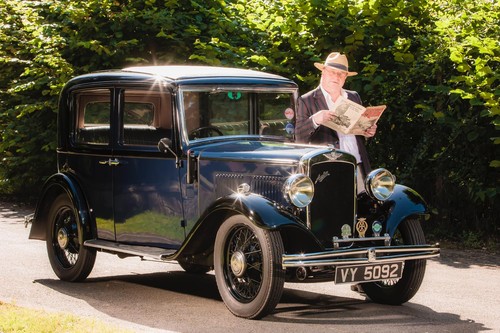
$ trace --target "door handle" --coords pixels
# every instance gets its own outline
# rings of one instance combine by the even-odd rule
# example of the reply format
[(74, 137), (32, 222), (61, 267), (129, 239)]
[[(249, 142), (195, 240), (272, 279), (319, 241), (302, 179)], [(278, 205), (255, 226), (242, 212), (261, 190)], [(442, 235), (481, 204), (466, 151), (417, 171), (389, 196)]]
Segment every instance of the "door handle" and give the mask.
[(99, 164), (102, 165), (116, 166), (120, 165), (120, 161), (119, 160), (115, 158), (113, 159), (109, 158), (108, 160), (103, 160), (99, 161)]
[(120, 164), (120, 161), (119, 160), (115, 158), (116, 159), (109, 159), (109, 165), (112, 166), (116, 166)]

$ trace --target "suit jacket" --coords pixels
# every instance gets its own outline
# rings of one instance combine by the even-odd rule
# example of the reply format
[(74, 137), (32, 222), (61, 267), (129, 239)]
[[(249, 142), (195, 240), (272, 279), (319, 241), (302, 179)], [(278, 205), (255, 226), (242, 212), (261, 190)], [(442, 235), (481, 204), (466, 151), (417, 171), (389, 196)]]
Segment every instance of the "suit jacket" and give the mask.
[[(297, 143), (318, 144), (322, 145), (331, 144), (339, 149), (339, 139), (337, 132), (325, 126), (321, 125), (315, 129), (311, 117), (312, 115), (320, 110), (327, 110), (328, 106), (320, 87), (319, 87), (298, 98), (295, 135)], [(367, 151), (365, 145), (366, 138), (362, 136), (356, 136), (359, 152), (363, 163), (362, 166), (365, 175), (369, 173), (371, 169)], [(354, 91), (346, 90), (348, 99), (362, 105), (361, 99), (358, 93)]]

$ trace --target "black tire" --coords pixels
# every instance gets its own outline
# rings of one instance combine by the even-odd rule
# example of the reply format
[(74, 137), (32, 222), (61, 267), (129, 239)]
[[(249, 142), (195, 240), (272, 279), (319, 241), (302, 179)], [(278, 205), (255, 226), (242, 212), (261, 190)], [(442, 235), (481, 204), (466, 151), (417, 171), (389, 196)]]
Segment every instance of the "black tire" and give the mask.
[(217, 233), (214, 250), (214, 266), (217, 285), (220, 294), (227, 308), (236, 316), (251, 319), (260, 318), (273, 311), (282, 296), (285, 278), (285, 271), (282, 267), (281, 262), (283, 251), (283, 245), (280, 232), (258, 228), (245, 217), (240, 215), (235, 215), (225, 220)]
[(47, 239), (46, 242), (49, 260), (53, 270), (60, 279), (66, 281), (82, 281), (89, 275), (93, 268), (96, 256), (96, 250), (84, 247), (79, 232), (77, 217), (75, 210), (71, 201), (66, 194), (61, 194), (54, 200), (49, 212), (48, 219)]
[(178, 263), (183, 269), (185, 271), (188, 273), (193, 274), (204, 274), (210, 271), (211, 269), (210, 267), (186, 262), (179, 261)]
[[(361, 284), (363, 290), (372, 301), (383, 304), (395, 305), (399, 305), (408, 301), (416, 294), (421, 285), (425, 274), (426, 264), (426, 259), (421, 259), (417, 260), (410, 260), (405, 262), (401, 279), (374, 282)], [(393, 238), (392, 245), (410, 245), (425, 244), (425, 237), (419, 220), (415, 218), (409, 218), (400, 223)]]

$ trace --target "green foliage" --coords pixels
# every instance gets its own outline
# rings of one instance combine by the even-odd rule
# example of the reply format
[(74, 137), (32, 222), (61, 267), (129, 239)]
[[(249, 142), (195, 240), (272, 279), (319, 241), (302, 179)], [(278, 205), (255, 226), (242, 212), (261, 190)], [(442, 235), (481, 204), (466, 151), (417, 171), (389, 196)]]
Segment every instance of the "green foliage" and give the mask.
[(377, 134), (370, 142), (369, 149), (374, 165), (387, 167), (394, 171), (401, 182), (417, 189), (427, 199), (441, 226), (498, 234), (499, 195), (499, 113), (500, 6), (497, 1), (423, 0), (236, 0), (232, 1), (218, 0), (79, 0), (25, 1), (3, 0), (0, 4), (0, 122), (0, 193), (36, 194), (41, 182), (55, 170), (55, 116), (58, 92), (70, 76), (91, 71), (141, 64), (198, 63), (259, 69), (287, 76), (295, 80), (304, 92), (318, 85), (319, 73), (312, 63), (323, 60), (330, 51), (340, 50), (348, 55), (351, 68), (360, 74), (349, 79), (346, 87), (359, 91), (366, 105), (387, 103), (388, 109), (379, 123)]

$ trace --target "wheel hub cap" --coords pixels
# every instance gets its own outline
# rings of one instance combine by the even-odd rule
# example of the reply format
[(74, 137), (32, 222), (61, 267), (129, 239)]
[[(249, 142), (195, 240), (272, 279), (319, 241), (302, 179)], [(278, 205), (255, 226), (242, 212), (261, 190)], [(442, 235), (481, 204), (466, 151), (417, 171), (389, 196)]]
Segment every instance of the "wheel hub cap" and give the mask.
[(232, 272), (236, 277), (240, 277), (245, 273), (247, 266), (246, 258), (245, 257), (243, 253), (239, 251), (237, 251), (232, 254), (230, 263)]
[(60, 228), (57, 235), (57, 240), (60, 247), (60, 248), (65, 249), (68, 245), (69, 240), (67, 231), (63, 228)]

